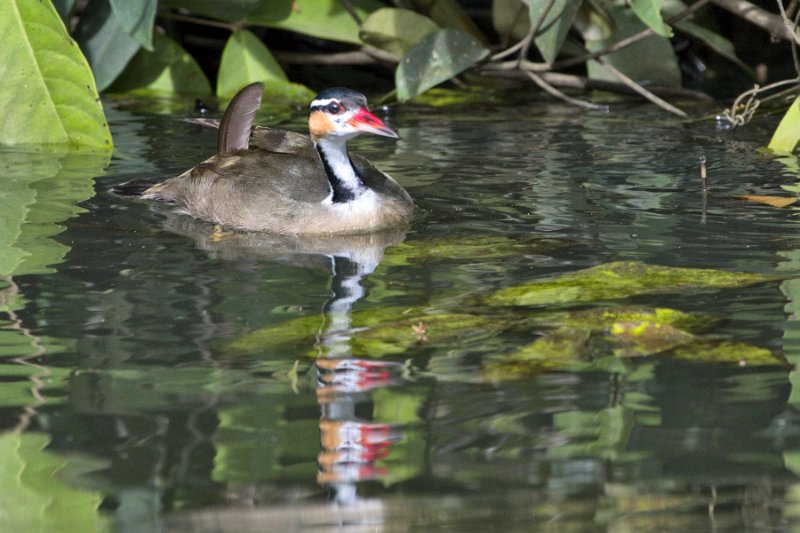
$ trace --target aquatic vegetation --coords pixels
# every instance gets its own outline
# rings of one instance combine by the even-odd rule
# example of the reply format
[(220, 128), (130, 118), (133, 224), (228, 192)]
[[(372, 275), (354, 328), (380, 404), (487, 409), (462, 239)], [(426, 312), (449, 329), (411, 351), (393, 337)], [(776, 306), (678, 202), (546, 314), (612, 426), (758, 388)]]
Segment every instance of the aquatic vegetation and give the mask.
[[(379, 357), (403, 353), (413, 346), (430, 343), (455, 342), (459, 337), (476, 335), (482, 332), (503, 329), (504, 323), (495, 319), (464, 313), (435, 311), (422, 308), (388, 308), (352, 312), (351, 329), (343, 332), (330, 332), (331, 335), (347, 335), (351, 357)], [(323, 321), (318, 315), (299, 318), (252, 332), (227, 343), (225, 354), (235, 356), (265, 352), (282, 347), (293, 346), (306, 350), (307, 355), (312, 357), (324, 352), (323, 344), (326, 333), (322, 331)]]
[[(487, 379), (496, 380), (512, 379), (529, 374), (555, 370), (574, 371), (602, 369), (610, 358), (628, 358), (661, 355), (681, 360), (710, 363), (733, 363), (741, 366), (784, 365), (784, 361), (773, 355), (770, 350), (745, 343), (696, 335), (681, 328), (709, 325), (709, 320), (701, 317), (691, 320), (690, 315), (669, 309), (630, 309), (617, 313), (612, 309), (597, 309), (591, 314), (597, 321), (586, 321), (586, 314), (576, 320), (564, 319), (565, 325), (543, 335), (531, 343), (510, 354), (489, 359), (481, 370)], [(620, 365), (613, 365), (614, 371), (620, 371)]]
[(506, 288), (484, 297), (483, 302), (491, 306), (508, 305), (523, 306), (546, 305), (619, 299), (641, 294), (678, 293), (696, 292), (724, 288), (739, 287), (779, 280), (773, 276), (741, 272), (731, 272), (719, 270), (669, 267), (629, 261), (621, 261), (602, 264), (582, 270), (561, 275), (553, 279), (542, 280)]

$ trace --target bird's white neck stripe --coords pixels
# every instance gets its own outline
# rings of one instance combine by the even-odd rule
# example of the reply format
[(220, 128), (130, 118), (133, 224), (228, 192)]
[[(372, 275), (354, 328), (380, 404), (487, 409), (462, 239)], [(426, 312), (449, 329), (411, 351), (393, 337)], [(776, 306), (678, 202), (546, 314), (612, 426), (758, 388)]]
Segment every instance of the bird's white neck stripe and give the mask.
[(319, 140), (317, 145), (328, 171), (331, 191), (323, 202), (329, 204), (338, 201), (349, 201), (357, 198), (368, 189), (356, 173), (346, 149), (346, 141), (338, 139), (323, 139)]

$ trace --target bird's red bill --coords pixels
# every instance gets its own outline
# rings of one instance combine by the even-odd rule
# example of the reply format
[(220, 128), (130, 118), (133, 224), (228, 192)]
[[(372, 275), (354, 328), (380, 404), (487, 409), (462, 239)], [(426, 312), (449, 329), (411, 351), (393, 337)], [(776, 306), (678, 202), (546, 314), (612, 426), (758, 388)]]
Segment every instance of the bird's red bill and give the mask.
[(393, 138), (399, 138), (398, 134), (390, 128), (380, 119), (366, 109), (362, 109), (348, 121), (351, 125), (360, 131)]

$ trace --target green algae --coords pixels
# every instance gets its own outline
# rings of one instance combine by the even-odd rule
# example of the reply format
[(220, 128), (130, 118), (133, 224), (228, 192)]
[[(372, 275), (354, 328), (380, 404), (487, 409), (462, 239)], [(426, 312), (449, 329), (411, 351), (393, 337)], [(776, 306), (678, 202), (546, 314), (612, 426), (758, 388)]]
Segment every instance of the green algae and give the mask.
[(527, 306), (599, 301), (617, 299), (644, 294), (687, 293), (724, 288), (739, 287), (778, 280), (773, 276), (742, 272), (733, 272), (710, 269), (697, 269), (660, 266), (631, 261), (621, 261), (598, 265), (590, 268), (561, 275), (555, 278), (509, 287), (483, 297), (483, 303), (493, 306)]
[(659, 355), (687, 361), (745, 366), (780, 365), (786, 364), (765, 348), (734, 341), (704, 338), (693, 333), (705, 330), (715, 319), (686, 313), (668, 308), (624, 308), (603, 308), (551, 314), (549, 320), (560, 317), (558, 327), (510, 354), (491, 358), (485, 362), (482, 371), (483, 378), (497, 381), (517, 378), (521, 376), (552, 371), (582, 371), (586, 370), (625, 371), (624, 359)]
[(743, 367), (748, 366), (783, 366), (788, 363), (777, 357), (768, 349), (740, 342), (729, 340), (700, 340), (679, 347), (671, 351), (668, 355), (674, 359), (697, 362), (720, 363), (736, 364)]
[[(482, 332), (499, 330), (504, 327), (502, 321), (467, 313), (449, 312), (440, 312), (420, 307), (415, 308), (389, 307), (390, 308), (361, 310), (351, 313), (351, 326), (348, 332), (350, 356), (365, 357), (382, 357), (388, 355), (402, 353), (415, 346), (447, 341), (454, 342), (461, 337), (472, 336)], [(308, 356), (318, 355), (320, 351), (318, 339), (323, 333), (324, 318), (317, 316), (308, 316), (294, 319), (254, 331), (231, 341), (227, 346), (226, 354), (233, 356), (255, 354), (280, 348), (293, 346), (308, 350)]]
[(503, 236), (456, 236), (440, 239), (430, 239), (406, 241), (392, 246), (385, 251), (382, 266), (395, 266), (436, 261), (475, 261), (477, 257), (482, 261), (486, 261), (508, 257), (517, 257), (522, 254), (542, 254), (553, 250), (563, 244), (549, 239), (535, 238), (514, 238)]

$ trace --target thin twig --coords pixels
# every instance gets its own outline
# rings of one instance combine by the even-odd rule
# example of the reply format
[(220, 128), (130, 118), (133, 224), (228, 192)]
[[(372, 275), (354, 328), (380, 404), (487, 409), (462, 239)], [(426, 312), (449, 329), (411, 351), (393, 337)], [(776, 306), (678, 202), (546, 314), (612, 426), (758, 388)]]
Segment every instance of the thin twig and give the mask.
[[(512, 36), (513, 31), (519, 21), (521, 16), (526, 18), (527, 20), (529, 11), (529, 6), (525, 6), (520, 2), (516, 12), (511, 22), (508, 27), (508, 32), (500, 37), (502, 38), (501, 47), (507, 47), (510, 40)], [(500, 58), (505, 57), (510, 54), (505, 54), (500, 56)], [(516, 47), (518, 45), (521, 43), (517, 43)]]
[(543, 25), (546, 18), (554, 5), (555, 0), (548, 0), (536, 23), (531, 29), (523, 41), (523, 45), (519, 57), (519, 61), (520, 63), (527, 58), (531, 44)]
[(384, 63), (393, 64), (397, 63), (397, 59), (390, 54), (370, 47), (365, 47), (359, 50), (337, 53), (313, 53), (282, 51), (275, 51), (273, 53), (277, 59), (283, 62), (293, 64), (341, 65), (372, 65), (380, 63)]
[(160, 17), (173, 20), (181, 21), (204, 26), (226, 29), (230, 31), (235, 31), (243, 27), (241, 23), (235, 24), (221, 22), (194, 16), (178, 14), (168, 10), (160, 10), (158, 14)]
[(793, 38), (792, 41), (793, 46), (800, 43), (800, 38), (795, 31), (796, 25), (796, 21), (792, 22), (788, 15), (783, 6), (782, 0), (776, 0), (778, 5), (779, 10), (781, 14), (781, 17), (786, 28), (790, 31)]
[(646, 89), (605, 61), (597, 57), (596, 61), (624, 84), (648, 100), (665, 110), (669, 112), (685, 118), (689, 116), (685, 112), (662, 99)]
[(528, 77), (537, 85), (551, 95), (573, 105), (581, 107), (585, 109), (592, 109), (607, 110), (608, 106), (596, 104), (569, 96), (560, 91), (548, 83), (538, 75), (532, 72), (527, 72)]
[[(623, 83), (599, 79), (589, 79), (583, 76), (553, 72), (545, 72), (533, 71), (552, 86), (563, 88), (569, 88), (581, 90), (601, 90), (622, 93), (638, 94)], [(714, 101), (710, 96), (702, 92), (680, 87), (654, 86), (648, 86), (651, 92), (660, 96), (667, 97), (689, 98), (702, 101)], [(488, 69), (492, 76), (528, 79), (527, 71), (518, 69), (512, 70), (496, 70)]]
[(340, 0), (340, 2), (344, 8), (351, 16), (358, 26), (361, 26), (362, 22), (360, 17), (355, 9), (352, 5), (349, 0)]
[(523, 47), (525, 42), (525, 38), (524, 38), (518, 42), (510, 47), (506, 48), (506, 49), (491, 56), (490, 60), (495, 61), (499, 60), (511, 55), (519, 50)]
[[(796, 72), (800, 77), (800, 58), (798, 58), (797, 42), (793, 41), (792, 44), (792, 51), (794, 64)], [(793, 24), (793, 32), (796, 33), (796, 29), (800, 23), (800, 10), (798, 10), (795, 16)], [(793, 5), (789, 7), (795, 7), (797, 4), (793, 2)]]
[[(800, 77), (794, 79), (784, 80), (762, 87), (756, 85), (752, 88), (740, 94), (733, 103), (730, 108), (723, 111), (723, 115), (733, 128), (743, 125), (750, 121), (754, 115), (761, 102), (757, 97), (762, 94), (773, 90), (779, 87), (787, 85), (800, 85)], [(746, 99), (744, 103), (741, 102)]]
[(537, 63), (526, 60), (519, 61), (518, 59), (508, 61), (488, 63), (482, 66), (482, 70), (493, 71), (501, 71), (520, 70), (536, 72), (546, 72), (551, 70), (551, 66), (546, 63)]
[(795, 32), (790, 30), (785, 24), (781, 16), (769, 12), (745, 0), (710, 0), (716, 5), (738, 16), (780, 38), (787, 40), (794, 40), (796, 36)]

